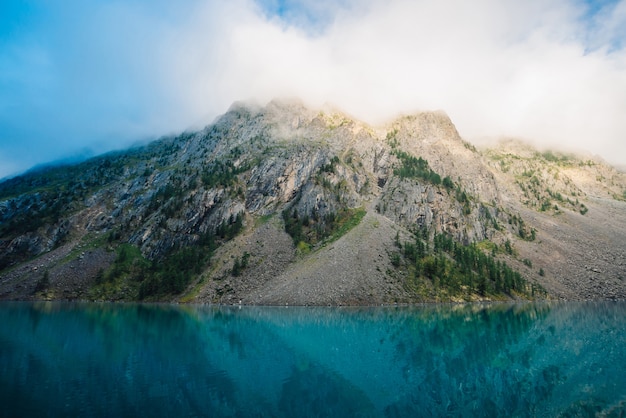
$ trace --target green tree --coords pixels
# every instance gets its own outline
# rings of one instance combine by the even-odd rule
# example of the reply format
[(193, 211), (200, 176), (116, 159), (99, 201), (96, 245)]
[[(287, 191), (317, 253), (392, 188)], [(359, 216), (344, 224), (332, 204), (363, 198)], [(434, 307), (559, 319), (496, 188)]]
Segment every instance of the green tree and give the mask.
[(478, 289), (477, 289), (480, 296), (484, 296), (486, 295), (487, 285), (487, 281), (485, 276), (484, 275), (480, 275), (479, 281), (478, 284)]
[(48, 289), (50, 285), (49, 271), (45, 270), (42, 277), (39, 279), (37, 283), (35, 288), (35, 292), (39, 292), (44, 291)]
[(239, 257), (236, 257), (234, 261), (233, 266), (231, 270), (231, 275), (237, 277), (241, 274), (242, 268), (242, 266)]
[(507, 238), (507, 241), (505, 243), (505, 252), (510, 255), (514, 254), (513, 253), (513, 250), (511, 242)]

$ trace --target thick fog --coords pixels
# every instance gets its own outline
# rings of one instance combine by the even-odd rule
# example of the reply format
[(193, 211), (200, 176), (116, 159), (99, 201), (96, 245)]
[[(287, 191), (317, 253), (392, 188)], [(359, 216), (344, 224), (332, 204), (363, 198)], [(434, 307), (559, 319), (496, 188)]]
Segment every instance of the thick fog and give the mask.
[(227, 109), (233, 101), (253, 99), (263, 104), (275, 97), (299, 97), (312, 107), (330, 103), (354, 116), (378, 125), (401, 113), (435, 109), (447, 111), (463, 137), (473, 142), (501, 136), (522, 137), (544, 146), (587, 150), (615, 163), (626, 165), (626, 1), (536, 0), (521, 2), (514, 0), (437, 0), (249, 1), (88, 1), (30, 3), (27, 9), (10, 5), (0, 7), (0, 110), (0, 178), (42, 162), (87, 152), (98, 152), (126, 146), (134, 142), (205, 125)]

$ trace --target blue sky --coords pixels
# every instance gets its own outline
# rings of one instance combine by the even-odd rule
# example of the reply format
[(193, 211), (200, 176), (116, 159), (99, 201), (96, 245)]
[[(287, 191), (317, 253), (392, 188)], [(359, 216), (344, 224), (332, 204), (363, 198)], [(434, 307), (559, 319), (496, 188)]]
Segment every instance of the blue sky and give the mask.
[(6, 0), (0, 3), (0, 179), (51, 160), (121, 148), (140, 141), (203, 126), (225, 111), (233, 101), (253, 99), (263, 103), (275, 97), (298, 96), (313, 107), (329, 102), (349, 113), (373, 123), (382, 123), (400, 113), (438, 109), (447, 111), (464, 138), (475, 141), (502, 136), (526, 137), (539, 145), (591, 151), (614, 163), (626, 165), (626, 1), (540, 0), (412, 0), (188, 0), (177, 2), (162, 0)]

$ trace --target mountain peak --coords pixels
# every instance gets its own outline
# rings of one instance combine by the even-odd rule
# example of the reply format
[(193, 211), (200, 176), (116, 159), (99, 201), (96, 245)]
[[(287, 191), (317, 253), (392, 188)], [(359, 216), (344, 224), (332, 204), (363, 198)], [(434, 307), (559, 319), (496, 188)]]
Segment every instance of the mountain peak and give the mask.
[[(582, 298), (626, 297), (622, 260), (626, 259), (626, 177), (607, 165), (554, 152), (542, 152), (515, 142), (496, 149), (479, 151), (461, 137), (445, 112), (423, 112), (400, 117), (383, 128), (374, 128), (334, 108), (310, 109), (297, 99), (275, 99), (263, 106), (248, 102), (238, 102), (206, 129), (156, 141), (149, 145), (20, 176), (0, 184), (0, 298), (23, 299), (162, 300), (228, 303), (372, 304), (406, 302), (526, 299), (535, 297)], [(468, 258), (485, 261), (484, 265), (467, 265)]]
[(460, 140), (460, 136), (455, 126), (452, 121), (446, 113), (442, 111), (434, 111), (432, 112), (421, 112), (400, 117), (391, 123), (390, 130), (394, 130), (401, 134), (407, 135), (413, 138), (430, 143), (447, 140)]

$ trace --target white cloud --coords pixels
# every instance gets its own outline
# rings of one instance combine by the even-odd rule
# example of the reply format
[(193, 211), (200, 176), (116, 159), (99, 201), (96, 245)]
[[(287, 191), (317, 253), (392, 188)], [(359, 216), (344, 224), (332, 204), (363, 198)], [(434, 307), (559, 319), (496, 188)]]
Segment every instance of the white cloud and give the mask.
[(210, 121), (236, 100), (254, 99), (263, 102), (279, 96), (298, 96), (314, 106), (330, 102), (352, 114), (376, 123), (402, 113), (443, 108), (452, 118), (462, 135), (468, 139), (502, 135), (526, 137), (542, 144), (588, 149), (614, 162), (626, 164), (626, 56), (625, 47), (626, 1), (613, 2), (592, 14), (581, 0), (478, 0), (470, 2), (462, 0), (346, 0), (339, 3), (291, 0), (292, 7), (281, 15), (272, 0), (264, 11), (254, 0), (212, 1), (194, 0), (183, 4), (127, 2), (100, 3), (95, 9), (64, 10), (58, 22), (82, 22), (47, 29), (56, 35), (42, 47), (56, 77), (49, 88), (56, 95), (46, 100), (59, 105), (41, 109), (32, 92), (25, 96), (38, 104), (38, 114), (46, 116), (48, 135), (60, 139), (65, 133), (55, 131), (54, 121), (67, 133), (68, 143), (77, 142), (84, 148), (84, 138), (122, 143), (136, 137), (165, 134)]
[[(317, 97), (323, 92), (327, 98), (352, 113), (374, 121), (415, 109), (444, 109), (450, 114), (464, 136), (471, 138), (485, 136), (510, 135), (530, 138), (541, 144), (592, 150), (615, 162), (626, 162), (626, 118), (621, 117), (626, 111), (626, 69), (623, 51), (585, 44), (585, 10), (570, 2), (420, 1), (371, 2), (369, 12), (354, 19), (344, 15), (320, 38), (302, 41), (316, 44), (326, 51), (327, 61), (302, 59), (303, 72), (314, 72), (325, 76), (310, 79), (311, 97)], [(276, 60), (268, 60), (265, 70), (270, 71)], [(604, 15), (605, 19), (615, 21), (614, 15)], [(612, 10), (622, 10), (623, 2)], [(294, 39), (285, 33), (285, 38)]]

